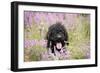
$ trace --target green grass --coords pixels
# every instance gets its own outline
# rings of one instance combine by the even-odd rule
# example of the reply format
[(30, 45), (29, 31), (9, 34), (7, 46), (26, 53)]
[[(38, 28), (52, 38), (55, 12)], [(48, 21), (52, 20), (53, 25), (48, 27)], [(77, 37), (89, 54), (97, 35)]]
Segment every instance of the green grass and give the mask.
[(30, 57), (31, 62), (32, 61), (39, 61), (40, 59), (41, 53), (46, 51), (47, 48), (43, 48), (42, 46), (38, 45), (34, 46), (33, 45)]

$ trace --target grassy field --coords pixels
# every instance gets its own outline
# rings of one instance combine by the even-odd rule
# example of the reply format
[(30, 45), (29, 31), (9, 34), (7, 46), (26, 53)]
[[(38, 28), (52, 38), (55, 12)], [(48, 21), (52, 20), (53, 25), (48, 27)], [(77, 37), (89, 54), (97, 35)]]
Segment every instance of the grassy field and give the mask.
[(41, 57), (41, 53), (45, 52), (47, 50), (46, 46), (46, 42), (45, 37), (48, 30), (49, 26), (57, 22), (61, 22), (66, 28), (67, 32), (68, 31), (69, 40), (69, 44), (70, 45), (66, 46), (68, 51), (69, 49), (70, 53), (70, 59), (86, 59), (90, 58), (90, 15), (88, 14), (78, 14), (74, 13), (76, 14), (66, 13), (50, 13), (44, 12), (46, 13), (42, 12), (27, 12), (27, 10), (24, 14), (24, 23), (25, 21), (24, 26), (25, 24), (24, 31), (24, 37), (25, 35), (24, 42), (24, 60), (25, 62), (34, 61), (39, 61), (41, 60), (40, 55)]

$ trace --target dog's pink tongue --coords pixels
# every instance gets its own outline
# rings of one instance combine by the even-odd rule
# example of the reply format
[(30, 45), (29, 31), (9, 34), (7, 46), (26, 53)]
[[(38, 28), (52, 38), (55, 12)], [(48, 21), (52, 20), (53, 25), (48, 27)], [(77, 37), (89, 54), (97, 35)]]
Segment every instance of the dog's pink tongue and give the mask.
[(61, 43), (57, 43), (56, 45), (57, 49), (61, 49), (62, 48), (62, 44)]

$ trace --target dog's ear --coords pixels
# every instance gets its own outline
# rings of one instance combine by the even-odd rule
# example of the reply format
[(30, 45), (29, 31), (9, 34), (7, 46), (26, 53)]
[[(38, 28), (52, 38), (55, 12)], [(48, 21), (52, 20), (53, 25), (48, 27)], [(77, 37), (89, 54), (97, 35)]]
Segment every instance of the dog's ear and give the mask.
[(47, 48), (51, 48), (51, 43), (50, 36), (50, 32), (48, 31), (46, 36), (47, 42)]
[(65, 27), (66, 26), (62, 26), (65, 38), (65, 41), (69, 42), (68, 41), (68, 33)]
[(50, 42), (51, 41), (47, 40), (47, 48), (50, 48)]
[(68, 34), (66, 30), (65, 32), (65, 41), (69, 42), (68, 41)]

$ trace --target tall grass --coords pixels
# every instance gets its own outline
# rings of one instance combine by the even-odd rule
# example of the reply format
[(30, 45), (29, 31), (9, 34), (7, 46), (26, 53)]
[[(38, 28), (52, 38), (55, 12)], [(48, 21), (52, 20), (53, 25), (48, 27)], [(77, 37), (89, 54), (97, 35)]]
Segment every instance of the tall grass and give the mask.
[[(90, 25), (89, 21), (87, 21), (85, 17), (81, 16), (77, 19), (78, 21), (77, 27), (74, 27), (76, 28), (68, 32), (69, 34), (69, 43), (70, 43), (68, 47), (69, 51), (70, 49), (72, 59), (83, 59), (88, 57), (86, 57), (88, 52), (88, 54), (90, 54), (89, 49), (90, 51)], [(84, 19), (81, 19), (82, 18)]]

